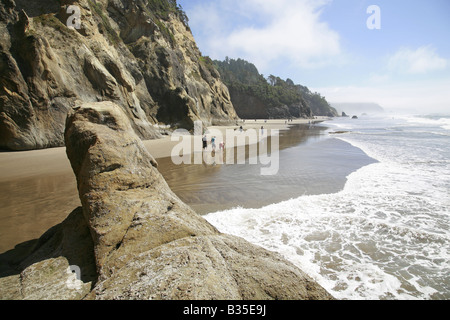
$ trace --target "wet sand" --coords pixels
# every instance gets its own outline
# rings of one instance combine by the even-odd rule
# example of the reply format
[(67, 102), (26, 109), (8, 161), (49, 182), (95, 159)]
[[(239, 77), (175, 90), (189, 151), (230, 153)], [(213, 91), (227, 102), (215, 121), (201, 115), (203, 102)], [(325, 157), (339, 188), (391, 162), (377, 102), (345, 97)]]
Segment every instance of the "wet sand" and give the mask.
[(343, 189), (349, 174), (362, 167), (375, 162), (362, 151), (328, 134), (326, 127), (317, 126), (313, 128), (303, 125), (295, 125), (288, 131), (282, 131), (280, 137), (280, 163), (278, 173), (272, 176), (262, 176), (260, 170), (263, 165), (259, 164), (250, 165), (248, 160), (245, 165), (193, 165), (174, 165), (171, 158), (158, 159), (160, 170), (171, 188), (183, 201), (191, 206), (196, 212), (203, 214), (230, 209), (237, 207), (250, 208), (258, 208), (305, 195), (336, 193)]
[[(297, 196), (306, 192), (327, 192), (341, 188), (345, 182), (345, 176), (332, 171), (322, 175), (331, 179), (319, 180), (315, 179), (320, 171), (328, 172), (320, 163), (309, 163), (320, 170), (305, 172), (298, 171), (295, 179), (289, 168), (294, 165), (285, 162), (280, 164), (280, 174), (275, 177), (261, 178), (258, 165), (174, 165), (170, 157), (171, 149), (176, 142), (171, 142), (169, 137), (161, 140), (144, 142), (150, 152), (159, 162), (159, 169), (177, 195), (201, 214), (233, 207), (233, 206), (256, 207)], [(80, 203), (76, 187), (76, 181), (65, 152), (65, 147), (44, 150), (21, 152), (0, 152), (0, 253), (11, 249), (19, 243), (38, 238), (51, 227), (63, 221)], [(311, 130), (308, 126), (294, 126), (289, 131), (284, 121), (254, 121), (246, 121), (243, 125), (244, 129), (265, 127), (281, 129), (280, 146), (282, 160), (286, 155), (296, 161), (297, 154), (290, 155), (289, 150), (300, 148), (313, 148), (319, 154), (330, 146), (310, 142), (316, 140), (320, 143), (327, 134), (323, 128), (317, 127)], [(308, 183), (306, 188), (303, 175), (313, 177), (319, 184)], [(361, 165), (353, 161), (350, 170)], [(233, 127), (219, 127), (219, 130), (225, 130)], [(308, 150), (304, 155), (315, 154)], [(298, 121), (297, 124), (304, 123), (308, 121)]]

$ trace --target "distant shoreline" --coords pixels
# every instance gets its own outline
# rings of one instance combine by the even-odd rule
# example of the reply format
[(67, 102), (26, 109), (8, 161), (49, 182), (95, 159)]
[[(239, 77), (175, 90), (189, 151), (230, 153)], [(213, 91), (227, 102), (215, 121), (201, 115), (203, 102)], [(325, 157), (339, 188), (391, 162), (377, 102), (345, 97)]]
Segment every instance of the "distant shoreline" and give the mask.
[[(65, 147), (57, 147), (57, 148), (23, 151), (0, 152), (0, 166), (2, 169), (0, 172), (0, 182), (40, 175), (71, 173), (72, 169), (67, 158)], [(277, 120), (242, 120), (238, 121), (238, 125), (230, 126), (212, 126), (207, 129), (217, 129), (224, 132), (228, 129), (235, 129), (242, 125), (243, 130), (253, 129), (258, 130), (263, 126), (267, 130), (277, 129), (280, 130), (287, 130), (289, 125), (300, 124), (307, 124), (310, 122), (320, 123), (330, 118), (327, 117), (316, 117), (316, 119), (297, 119), (287, 122), (283, 119)], [(172, 148), (179, 142), (172, 142), (170, 135), (161, 139), (149, 140), (143, 140), (144, 144), (152, 156), (156, 159), (170, 157)]]
[[(290, 121), (284, 119), (258, 120), (241, 120), (237, 121), (236, 125), (220, 126), (211, 126), (206, 129), (216, 129), (221, 131), (225, 137), (226, 130), (238, 130), (241, 125), (244, 131), (251, 129), (258, 130), (262, 127), (270, 133), (270, 130), (288, 130), (290, 125), (314, 123), (319, 123), (331, 119), (328, 117), (316, 117), (316, 119), (297, 119)], [(180, 142), (174, 141), (176, 142), (171, 141), (171, 137), (170, 136), (156, 140), (147, 140), (143, 141), (146, 147), (155, 159), (166, 158), (171, 156), (171, 152), (174, 146), (175, 146)], [(208, 136), (209, 142), (210, 140), (210, 136)]]

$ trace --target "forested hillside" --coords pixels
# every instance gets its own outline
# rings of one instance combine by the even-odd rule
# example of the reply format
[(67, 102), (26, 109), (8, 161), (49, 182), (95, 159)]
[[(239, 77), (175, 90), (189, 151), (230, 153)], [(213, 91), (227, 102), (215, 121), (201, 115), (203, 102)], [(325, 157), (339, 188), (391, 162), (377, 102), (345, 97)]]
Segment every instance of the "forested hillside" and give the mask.
[[(241, 118), (261, 116), (265, 114), (269, 117), (280, 118), (290, 117), (301, 118), (307, 118), (313, 116), (336, 116), (337, 113), (320, 94), (311, 92), (307, 87), (295, 84), (291, 79), (284, 80), (277, 76), (271, 75), (265, 78), (252, 63), (241, 59), (236, 60), (227, 58), (223, 61), (214, 61), (223, 81), (228, 87), (230, 91), (232, 101), (237, 113)], [(254, 103), (253, 109), (247, 104)]]

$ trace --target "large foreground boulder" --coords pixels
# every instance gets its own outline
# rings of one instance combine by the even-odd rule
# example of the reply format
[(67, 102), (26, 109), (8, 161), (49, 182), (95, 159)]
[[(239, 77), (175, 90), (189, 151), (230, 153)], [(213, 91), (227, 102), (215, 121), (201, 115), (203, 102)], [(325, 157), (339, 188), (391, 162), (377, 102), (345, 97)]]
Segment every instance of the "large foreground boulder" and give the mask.
[[(29, 262), (19, 259), (10, 263), (8, 276), (0, 279), (0, 297), (45, 299), (50, 298), (63, 299), (207, 299), (233, 300), (240, 299), (332, 299), (331, 295), (300, 270), (277, 254), (268, 251), (237, 237), (223, 234), (183, 203), (170, 189), (157, 168), (157, 164), (134, 132), (127, 117), (117, 105), (109, 102), (83, 104), (68, 115), (65, 137), (68, 155), (77, 179), (82, 209), (78, 209), (64, 222), (50, 231), (27, 249), (19, 249)], [(68, 286), (67, 266), (78, 263), (83, 275), (79, 287)], [(37, 284), (28, 283), (25, 291), (23, 279), (26, 274), (32, 274)], [(46, 275), (47, 287), (40, 286), (38, 275)], [(67, 242), (81, 236), (83, 240), (78, 243)], [(6, 293), (2, 292), (5, 284), (12, 288)], [(78, 220), (77, 226), (66, 227)], [(92, 280), (93, 269), (96, 278)], [(40, 258), (38, 252), (44, 252)]]

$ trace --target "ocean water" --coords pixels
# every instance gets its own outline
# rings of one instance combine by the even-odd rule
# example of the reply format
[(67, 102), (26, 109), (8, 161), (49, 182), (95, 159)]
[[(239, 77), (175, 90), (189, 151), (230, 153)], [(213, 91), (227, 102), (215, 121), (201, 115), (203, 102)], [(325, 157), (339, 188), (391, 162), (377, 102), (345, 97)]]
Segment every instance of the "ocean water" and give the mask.
[(340, 192), (314, 195), (302, 195), (296, 198), (256, 209), (237, 208), (208, 214), (205, 218), (221, 231), (242, 237), (251, 242), (281, 254), (306, 272), (338, 299), (360, 300), (399, 299), (450, 299), (450, 116), (438, 115), (423, 116), (417, 115), (380, 115), (376, 116), (363, 116), (358, 119), (340, 118), (326, 123), (330, 131), (350, 131), (334, 136), (360, 149), (376, 161), (348, 175), (344, 188)]
[(279, 164), (277, 174), (265, 176), (261, 174), (261, 168), (268, 166), (257, 161), (250, 165), (249, 153), (247, 152), (246, 164), (204, 165), (175, 165), (170, 158), (164, 159), (158, 159), (159, 168), (171, 188), (184, 202), (188, 204), (197, 212), (203, 215), (211, 212), (227, 210), (239, 206), (243, 208), (259, 208), (303, 195), (308, 195), (339, 192), (344, 187), (347, 175), (360, 168), (375, 161), (366, 155), (359, 149), (352, 146), (346, 142), (333, 138), (327, 131), (327, 126), (292, 125), (289, 130), (282, 130), (279, 137)]

